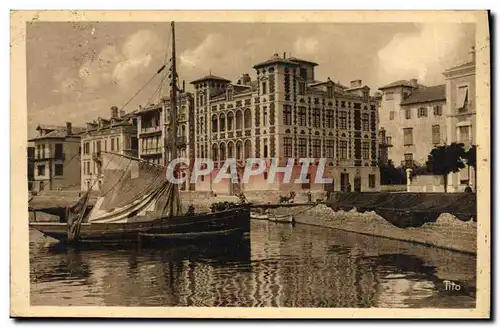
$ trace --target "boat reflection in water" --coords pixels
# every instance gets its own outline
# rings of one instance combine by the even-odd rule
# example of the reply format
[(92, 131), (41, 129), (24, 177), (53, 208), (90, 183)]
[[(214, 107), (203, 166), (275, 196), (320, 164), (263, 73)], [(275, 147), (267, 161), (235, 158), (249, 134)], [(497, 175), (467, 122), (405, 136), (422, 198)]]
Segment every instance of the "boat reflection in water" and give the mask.
[[(177, 245), (166, 248), (129, 248), (82, 250), (69, 250), (46, 246), (47, 241), (37, 231), (31, 231), (30, 261), (31, 279), (31, 304), (36, 305), (97, 305), (120, 306), (220, 306), (273, 307), (443, 307), (448, 308), (475, 307), (475, 257), (454, 252), (340, 231), (300, 225), (295, 226), (258, 221), (252, 223), (250, 239), (209, 245)], [(445, 291), (443, 280), (456, 281), (463, 288), (458, 292)]]

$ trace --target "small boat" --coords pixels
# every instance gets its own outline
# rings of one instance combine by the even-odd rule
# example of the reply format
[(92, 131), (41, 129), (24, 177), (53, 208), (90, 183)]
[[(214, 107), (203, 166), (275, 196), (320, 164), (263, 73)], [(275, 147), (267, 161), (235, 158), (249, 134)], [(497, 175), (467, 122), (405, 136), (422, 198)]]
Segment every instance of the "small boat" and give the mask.
[(271, 216), (269, 217), (269, 221), (273, 222), (282, 223), (289, 223), (294, 224), (295, 222), (294, 216), (292, 215), (286, 215), (284, 216)]
[(253, 212), (250, 213), (250, 218), (254, 220), (263, 220), (268, 221), (269, 219), (269, 215), (267, 214), (261, 214)]
[(253, 212), (250, 213), (250, 218), (254, 220), (262, 220), (274, 222), (285, 223), (295, 223), (295, 219), (294, 219), (293, 215), (280, 215), (282, 216), (274, 215), (269, 215), (268, 213), (260, 214)]

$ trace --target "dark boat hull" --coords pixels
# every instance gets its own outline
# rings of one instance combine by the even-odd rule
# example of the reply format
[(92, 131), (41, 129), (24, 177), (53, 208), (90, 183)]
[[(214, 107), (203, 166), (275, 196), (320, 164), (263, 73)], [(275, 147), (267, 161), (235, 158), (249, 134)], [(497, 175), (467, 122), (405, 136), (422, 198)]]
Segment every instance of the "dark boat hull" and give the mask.
[[(203, 232), (212, 232), (230, 230), (238, 231), (242, 234), (250, 231), (250, 212), (249, 208), (244, 206), (219, 212), (169, 218), (159, 218), (151, 221), (122, 223), (82, 223), (78, 240), (79, 243), (126, 243), (139, 242), (139, 234), (175, 234), (179, 235)], [(67, 230), (68, 228), (66, 223), (49, 223), (35, 222), (30, 224), (30, 227), (39, 231), (45, 235), (56, 239), (62, 242), (67, 242)], [(214, 234), (215, 239), (218, 234)]]

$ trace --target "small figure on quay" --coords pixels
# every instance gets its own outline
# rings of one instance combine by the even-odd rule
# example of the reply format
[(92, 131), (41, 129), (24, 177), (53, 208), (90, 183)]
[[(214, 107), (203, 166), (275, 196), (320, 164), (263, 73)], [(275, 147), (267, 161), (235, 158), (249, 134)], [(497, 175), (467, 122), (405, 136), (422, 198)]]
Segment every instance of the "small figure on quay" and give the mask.
[(312, 202), (312, 195), (310, 191), (311, 190), (307, 191), (308, 202)]
[(472, 193), (473, 192), (471, 187), (472, 186), (468, 185), (466, 186), (464, 191), (467, 193)]
[(351, 192), (352, 188), (351, 184), (348, 182), (347, 185), (347, 189), (346, 187), (347, 192)]
[(195, 208), (193, 204), (190, 204), (186, 213), (187, 216), (193, 216), (195, 213)]

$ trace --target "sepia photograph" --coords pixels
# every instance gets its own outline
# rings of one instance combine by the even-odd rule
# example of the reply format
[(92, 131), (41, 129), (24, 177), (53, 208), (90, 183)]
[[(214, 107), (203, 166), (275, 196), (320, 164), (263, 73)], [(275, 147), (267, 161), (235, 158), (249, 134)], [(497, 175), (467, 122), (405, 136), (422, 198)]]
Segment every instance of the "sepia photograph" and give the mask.
[(490, 312), (490, 56), (489, 16), (486, 11), (283, 12), (123, 11), (11, 11), (11, 317), (340, 318), (489, 318)]

